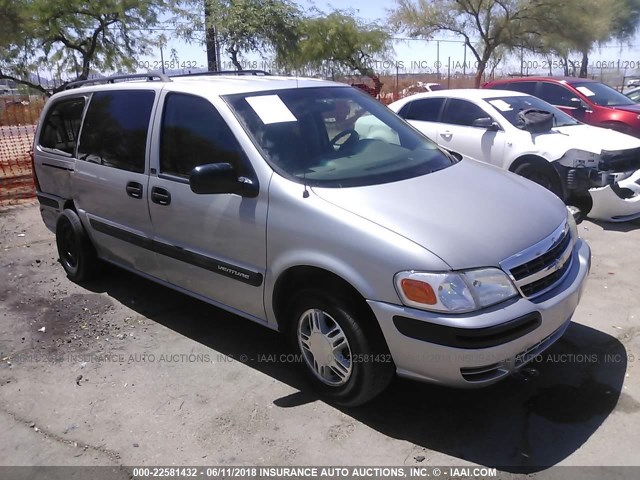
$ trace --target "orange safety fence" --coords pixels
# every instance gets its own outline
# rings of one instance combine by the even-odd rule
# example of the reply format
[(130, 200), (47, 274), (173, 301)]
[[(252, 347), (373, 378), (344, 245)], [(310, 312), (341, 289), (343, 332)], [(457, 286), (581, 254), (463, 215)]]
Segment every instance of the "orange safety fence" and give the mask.
[(45, 102), (44, 98), (37, 96), (24, 96), (11, 95), (7, 96), (0, 96), (0, 207), (16, 204), (26, 199), (35, 198), (35, 190), (32, 178), (32, 167), (30, 153), (32, 148), (36, 125), (41, 111)]

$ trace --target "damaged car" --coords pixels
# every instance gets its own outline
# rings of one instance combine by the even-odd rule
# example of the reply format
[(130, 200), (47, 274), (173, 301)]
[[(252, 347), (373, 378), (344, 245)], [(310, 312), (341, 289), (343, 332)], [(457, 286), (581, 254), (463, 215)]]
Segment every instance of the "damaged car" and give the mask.
[[(459, 89), (414, 95), (390, 104), (390, 108), (427, 136), (446, 149), (511, 171), (527, 178), (551, 190), (568, 204), (577, 206), (592, 218), (610, 221), (625, 221), (640, 217), (640, 186), (637, 171), (640, 167), (640, 139), (615, 131), (583, 124), (537, 97), (513, 91)], [(371, 118), (364, 117), (356, 127), (360, 134), (374, 138), (385, 134), (384, 129), (371, 123)]]

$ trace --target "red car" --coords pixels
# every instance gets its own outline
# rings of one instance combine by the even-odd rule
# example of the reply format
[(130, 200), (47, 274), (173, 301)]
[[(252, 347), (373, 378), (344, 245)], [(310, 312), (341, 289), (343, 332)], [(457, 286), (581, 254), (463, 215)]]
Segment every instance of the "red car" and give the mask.
[(538, 97), (555, 106), (583, 123), (612, 129), (635, 136), (640, 138), (640, 106), (627, 97), (607, 85), (600, 82), (588, 79), (572, 77), (524, 77), (492, 81), (484, 84), (483, 88), (507, 90), (522, 92)]

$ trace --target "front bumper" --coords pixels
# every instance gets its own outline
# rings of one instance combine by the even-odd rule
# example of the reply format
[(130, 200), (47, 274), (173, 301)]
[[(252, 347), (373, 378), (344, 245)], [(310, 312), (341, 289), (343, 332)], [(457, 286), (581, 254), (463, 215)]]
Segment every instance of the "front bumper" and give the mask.
[[(592, 200), (592, 207), (588, 215), (592, 219), (616, 222), (620, 222), (632, 220), (640, 217), (640, 169), (631, 176), (617, 183), (617, 188), (615, 189), (610, 185), (599, 188), (593, 188), (589, 190)], [(627, 194), (622, 196), (617, 192), (622, 192)]]
[[(590, 247), (580, 238), (574, 249), (572, 266), (564, 280), (557, 287), (532, 301), (522, 298), (473, 314), (444, 316), (398, 305), (372, 301), (368, 302), (379, 322), (397, 369), (398, 375), (422, 381), (434, 382), (457, 387), (478, 387), (494, 383), (521, 367), (556, 341), (565, 331), (581, 297), (590, 268)], [(494, 345), (478, 348), (473, 348), (478, 337), (480, 342), (475, 346)], [(512, 322), (513, 328), (503, 328), (507, 322)], [(420, 334), (420, 324), (428, 337)], [(429, 338), (433, 331), (439, 332)], [(398, 326), (406, 333), (401, 333)]]

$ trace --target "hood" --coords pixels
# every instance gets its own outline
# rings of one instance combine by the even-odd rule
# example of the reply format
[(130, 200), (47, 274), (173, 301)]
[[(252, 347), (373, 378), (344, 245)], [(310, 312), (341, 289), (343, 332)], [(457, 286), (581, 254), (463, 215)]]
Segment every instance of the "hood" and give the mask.
[(385, 227), (409, 239), (443, 259), (453, 269), (498, 266), (501, 261), (531, 246), (552, 233), (566, 217), (567, 211), (562, 202), (552, 193), (532, 182), (501, 169), (472, 160), (464, 160), (443, 170), (407, 180), (378, 185), (349, 188), (313, 188), (314, 193), (324, 200)]
[(554, 156), (558, 158), (563, 155), (567, 151), (572, 149), (589, 151), (593, 153), (600, 154), (602, 150), (613, 151), (632, 149), (640, 147), (640, 139), (620, 132), (604, 128), (581, 124), (571, 126), (557, 127), (547, 132), (532, 135), (532, 140), (541, 151), (547, 151)]
[(626, 111), (635, 113), (640, 114), (640, 104), (632, 104), (628, 105), (614, 106), (607, 107), (617, 110)]

